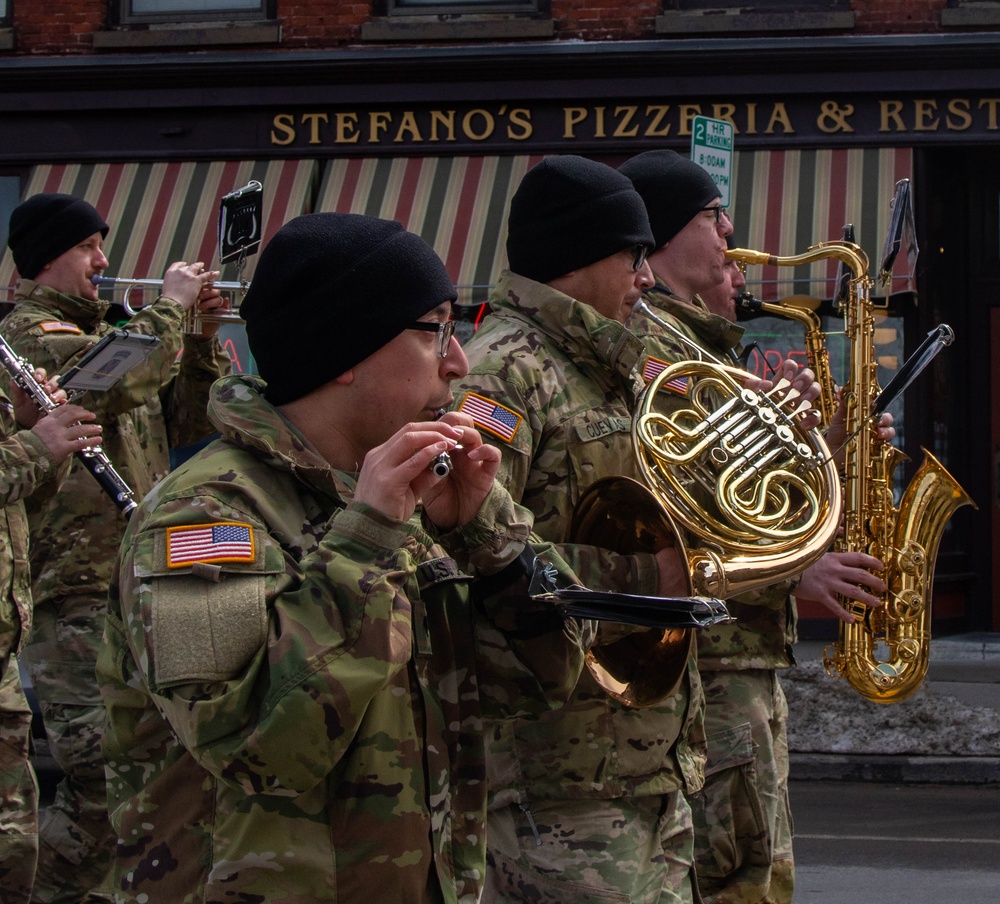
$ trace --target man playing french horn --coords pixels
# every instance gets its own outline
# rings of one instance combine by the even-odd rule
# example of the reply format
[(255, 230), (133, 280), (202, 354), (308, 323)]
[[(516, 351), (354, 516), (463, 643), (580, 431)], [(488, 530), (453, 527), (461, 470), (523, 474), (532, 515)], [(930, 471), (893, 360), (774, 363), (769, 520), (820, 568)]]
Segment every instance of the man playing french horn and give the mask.
[[(40, 828), (39, 864), (33, 900), (78, 902), (99, 885), (108, 867), (113, 846), (100, 744), (105, 716), (94, 672), (103, 629), (109, 581), (125, 526), (124, 516), (77, 459), (56, 494), (27, 500), (35, 623), (24, 658), (39, 700), (53, 756), (66, 774)], [(214, 380), (230, 371), (230, 361), (216, 339), (217, 324), (206, 325), (203, 336), (182, 335), (186, 312), (197, 305), (210, 310), (222, 302), (211, 282), (219, 274), (200, 263), (177, 262), (168, 267), (160, 297), (128, 322), (128, 329), (161, 339), (148, 357), (107, 392), (84, 394), (83, 405), (97, 414), (107, 455), (140, 500), (169, 469), (169, 450), (199, 441), (215, 430), (205, 415), (208, 391)], [(4, 334), (16, 353), (55, 376), (74, 364), (113, 327), (103, 319), (110, 304), (99, 299), (91, 278), (109, 266), (102, 247), (110, 227), (88, 201), (63, 194), (37, 194), (22, 202), (11, 214), (8, 242), (20, 277), (15, 290), (15, 307), (3, 322)]]
[[(491, 313), (466, 348), (472, 367), (456, 395), (459, 410), (470, 414), (486, 438), (502, 450), (499, 478), (515, 498), (534, 512), (534, 531), (546, 540), (603, 544), (574, 533), (578, 504), (604, 479), (640, 477), (631, 442), (632, 416), (640, 386), (636, 373), (643, 345), (623, 324), (653, 278), (645, 257), (654, 240), (643, 204), (627, 179), (608, 166), (573, 155), (549, 157), (526, 174), (510, 203), (507, 245), (509, 269), (502, 274), (490, 298)], [(678, 678), (640, 709), (602, 683), (598, 669), (584, 674), (568, 704), (536, 720), (488, 727), (487, 770), (490, 792), (487, 883), (482, 902), (582, 902), (622, 898), (640, 904), (688, 904), (699, 900), (693, 873), (693, 830), (686, 795), (698, 791), (704, 778), (703, 698), (689, 635), (672, 661)], [(655, 554), (674, 553), (674, 568), (633, 592), (664, 596), (690, 593), (691, 578), (681, 552), (666, 545)], [(795, 391), (806, 399), (814, 381), (807, 371)], [(637, 558), (649, 573), (652, 557), (646, 549)], [(615, 643), (595, 643), (598, 654)]]
[[(788, 800), (787, 704), (776, 671), (793, 666), (792, 645), (796, 638), (796, 598), (819, 601), (841, 620), (853, 619), (838, 602), (838, 593), (868, 605), (877, 605), (885, 585), (876, 574), (883, 564), (872, 556), (854, 552), (825, 554), (799, 576), (726, 600), (735, 622), (698, 633), (699, 670), (705, 689), (708, 756), (704, 789), (691, 796), (696, 835), (695, 848), (699, 891), (710, 904), (784, 904), (792, 900), (794, 877), (791, 817)], [(732, 365), (738, 359), (743, 329), (735, 323), (734, 298), (745, 281), (736, 264), (725, 260), (725, 251), (734, 227), (722, 206), (720, 191), (706, 171), (675, 151), (645, 151), (622, 164), (618, 170), (630, 178), (645, 202), (657, 244), (648, 257), (656, 279), (628, 323), (647, 348), (640, 369), (649, 376), (679, 361), (698, 358)], [(843, 439), (843, 411), (838, 409), (826, 437), (834, 450)], [(881, 438), (892, 439), (891, 416), (880, 423)]]

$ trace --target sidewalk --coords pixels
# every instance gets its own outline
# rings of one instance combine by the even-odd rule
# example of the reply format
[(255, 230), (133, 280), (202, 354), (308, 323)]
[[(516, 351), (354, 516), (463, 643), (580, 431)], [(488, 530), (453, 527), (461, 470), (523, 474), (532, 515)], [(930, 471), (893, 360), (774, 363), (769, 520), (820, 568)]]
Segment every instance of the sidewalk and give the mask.
[[(797, 644), (794, 651), (800, 666), (781, 677), (790, 703), (790, 769), (792, 780), (866, 781), (892, 783), (1000, 783), (1000, 634), (977, 633), (932, 639), (927, 677), (922, 688), (910, 700), (888, 705), (870, 703), (839, 680), (820, 674), (825, 642), (805, 642)], [(830, 727), (826, 745), (816, 750), (817, 732), (815, 726), (796, 742), (795, 720), (824, 720)], [(819, 703), (809, 687), (811, 681), (822, 689)], [(941, 747), (957, 751), (941, 756)], [(837, 735), (839, 724), (843, 724), (843, 736)], [(864, 738), (856, 737), (861, 724)], [(794, 749), (812, 744), (813, 749)], [(899, 745), (908, 751), (899, 754)]]

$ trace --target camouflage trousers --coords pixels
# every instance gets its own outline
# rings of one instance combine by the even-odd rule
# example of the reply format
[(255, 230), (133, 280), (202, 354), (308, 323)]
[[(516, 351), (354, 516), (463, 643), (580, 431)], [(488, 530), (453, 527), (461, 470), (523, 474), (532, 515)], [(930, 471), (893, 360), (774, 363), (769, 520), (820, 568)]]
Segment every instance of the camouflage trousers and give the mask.
[(544, 904), (701, 904), (693, 874), (693, 829), (689, 807), (680, 791), (658, 796), (622, 799), (555, 800), (503, 807), (489, 813), (486, 886), (480, 903), (525, 902)]
[(706, 700), (705, 727), (708, 749), (705, 786), (691, 801), (696, 835), (695, 854), (700, 892), (708, 904), (791, 904), (794, 881), (794, 863), (792, 849), (792, 822), (788, 799), (787, 704), (776, 673), (772, 670), (702, 671)]
[(37, 786), (29, 758), (29, 745), (31, 714), (22, 686), (17, 663), (13, 655), (8, 654), (0, 663), (0, 771), (0, 900), (7, 904), (27, 904), (30, 898), (38, 855), (38, 827)]
[(108, 818), (106, 782), (101, 744), (105, 714), (95, 674), (96, 656), (102, 639), (106, 604), (105, 597), (77, 596), (47, 601), (35, 607), (33, 628), (24, 658), (40, 706), (51, 753), (64, 775), (40, 824), (39, 862), (32, 902), (79, 902), (100, 886), (109, 870), (115, 837)]

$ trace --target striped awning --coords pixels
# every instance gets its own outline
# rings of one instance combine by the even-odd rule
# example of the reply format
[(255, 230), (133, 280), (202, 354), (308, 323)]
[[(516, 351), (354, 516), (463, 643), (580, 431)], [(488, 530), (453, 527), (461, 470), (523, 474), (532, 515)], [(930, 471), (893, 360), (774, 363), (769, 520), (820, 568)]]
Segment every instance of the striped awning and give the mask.
[[(61, 192), (86, 199), (96, 207), (111, 227), (103, 248), (111, 266), (106, 275), (133, 278), (160, 278), (171, 262), (201, 260), (217, 268), (219, 203), (222, 196), (255, 180), (263, 186), (262, 248), (286, 220), (308, 211), (319, 167), (313, 160), (205, 162), (61, 164), (35, 166), (24, 191), (25, 198), (40, 192)], [(9, 249), (5, 249), (0, 265), (0, 286), (11, 286), (17, 277)], [(225, 265), (221, 280), (237, 279), (236, 264)], [(252, 277), (256, 256), (248, 257), (245, 277)]]
[(363, 214), (396, 220), (421, 237), (438, 252), (459, 289), (458, 304), (471, 305), (485, 301), (490, 287), (505, 264), (506, 221), (509, 201), (525, 172), (542, 159), (541, 155), (478, 157), (435, 157), (344, 159), (327, 161), (316, 210)]
[[(326, 162), (316, 210), (360, 213), (398, 220), (425, 239), (442, 258), (459, 288), (459, 304), (482, 303), (505, 262), (506, 219), (509, 201), (525, 172), (543, 158), (539, 155), (495, 157), (431, 157), (338, 159)], [(869, 255), (873, 271), (878, 265), (897, 180), (912, 177), (912, 150), (890, 149), (785, 150), (736, 152), (730, 207), (738, 245), (784, 256), (798, 254), (817, 242), (842, 238), (844, 224), (853, 223), (856, 240)], [(822, 300), (832, 297), (837, 263), (820, 262), (798, 268), (750, 267), (751, 292), (766, 301), (794, 295), (811, 295)], [(892, 292), (913, 287), (904, 253), (896, 259)]]
[[(730, 212), (734, 223), (734, 238), (739, 246), (783, 256), (798, 255), (817, 242), (841, 239), (845, 224), (854, 224), (855, 240), (870, 258), (870, 274), (877, 270), (890, 220), (890, 206), (898, 179), (912, 178), (913, 156), (910, 148), (846, 149), (736, 152)], [(810, 295), (821, 300), (833, 297), (837, 262), (823, 261), (800, 267), (748, 267), (749, 291), (764, 301), (774, 301), (793, 295)], [(901, 251), (895, 262), (891, 287), (878, 291), (887, 293), (913, 288), (905, 253)]]

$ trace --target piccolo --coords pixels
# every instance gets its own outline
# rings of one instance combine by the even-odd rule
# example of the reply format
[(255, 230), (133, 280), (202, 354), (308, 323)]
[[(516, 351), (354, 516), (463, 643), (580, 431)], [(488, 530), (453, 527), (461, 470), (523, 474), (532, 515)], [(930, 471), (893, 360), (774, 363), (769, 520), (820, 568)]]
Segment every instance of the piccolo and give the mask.
[[(88, 470), (127, 519), (137, 506), (130, 488), (116, 471), (102, 446), (98, 445), (75, 453), (76, 457)], [(33, 367), (16, 353), (4, 337), (0, 334), (0, 362), (7, 371), (14, 383), (31, 398), (43, 412), (48, 413), (59, 407), (51, 398), (35, 377)]]
[[(432, 461), (429, 467), (438, 478), (444, 478), (449, 474), (453, 466), (449, 452), (441, 452)], [(455, 445), (452, 450), (462, 450), (462, 445)]]
[[(436, 477), (441, 478), (447, 477), (453, 467), (453, 463), (450, 455), (447, 451), (438, 454), (431, 462), (428, 468), (433, 472)], [(435, 420), (439, 419), (446, 413), (446, 409), (442, 408), (437, 411)], [(462, 445), (456, 444), (451, 451), (459, 451), (463, 449)]]

